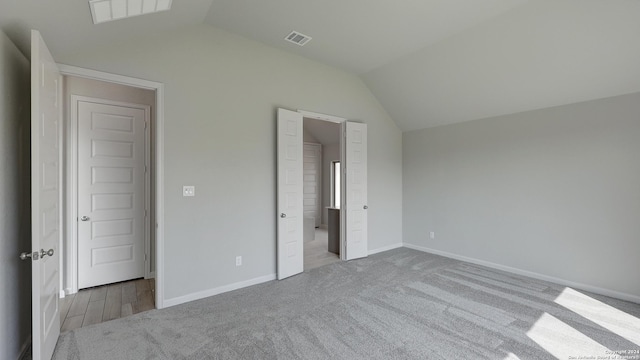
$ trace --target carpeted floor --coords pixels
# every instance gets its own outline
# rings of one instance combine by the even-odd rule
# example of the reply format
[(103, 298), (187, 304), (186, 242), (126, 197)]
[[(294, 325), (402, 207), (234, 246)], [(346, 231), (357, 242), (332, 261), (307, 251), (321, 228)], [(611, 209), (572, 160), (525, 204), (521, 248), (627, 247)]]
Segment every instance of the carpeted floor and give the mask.
[(640, 351), (640, 305), (595, 295), (552, 284), (408, 249), (401, 248), (354, 261), (330, 264), (282, 281), (274, 281), (161, 310), (154, 310), (129, 317), (75, 330), (64, 335), (59, 340), (53, 359), (389, 359), (548, 359), (603, 355), (613, 351)]

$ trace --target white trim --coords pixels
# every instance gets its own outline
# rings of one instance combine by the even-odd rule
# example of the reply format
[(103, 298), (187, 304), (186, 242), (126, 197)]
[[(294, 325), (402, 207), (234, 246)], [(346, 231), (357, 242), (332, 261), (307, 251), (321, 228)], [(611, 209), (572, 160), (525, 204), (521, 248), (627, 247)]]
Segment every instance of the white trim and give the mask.
[(155, 224), (156, 228), (155, 235), (155, 241), (156, 255), (155, 259), (156, 287), (156, 308), (161, 309), (165, 307), (164, 302), (164, 85), (157, 82), (156, 95), (156, 111), (155, 126), (152, 130), (154, 131), (155, 149), (155, 174), (154, 178), (155, 182)]
[(155, 142), (155, 179), (155, 207), (156, 235), (155, 239), (156, 245), (155, 263), (156, 277), (156, 308), (160, 309), (164, 307), (164, 208), (164, 117), (165, 113), (164, 108), (165, 103), (164, 98), (164, 84), (157, 82), (142, 79), (119, 75), (62, 64), (57, 64), (61, 74), (103, 81), (146, 89), (155, 90), (156, 98), (155, 125), (152, 129)]
[(346, 169), (346, 139), (347, 133), (346, 126), (346, 122), (341, 124), (340, 137), (340, 152), (341, 172), (340, 177), (341, 187), (340, 210), (340, 242), (339, 246), (340, 250), (340, 259), (344, 261), (348, 261), (347, 254), (347, 243), (346, 239), (347, 231), (346, 227), (347, 223), (346, 194), (347, 194)]
[(270, 281), (276, 280), (276, 273), (267, 275), (243, 281), (222, 286), (207, 290), (201, 291), (178, 297), (164, 300), (164, 307), (169, 307), (201, 299), (227, 292)]
[(403, 247), (403, 243), (398, 243), (390, 245), (381, 247), (376, 249), (370, 250), (368, 251), (368, 255), (371, 255), (387, 251)]
[(65, 294), (74, 294), (78, 292), (78, 279), (77, 228), (77, 191), (72, 191), (78, 188), (77, 179), (77, 125), (72, 124), (77, 117), (77, 107), (72, 106), (72, 101), (65, 106), (69, 106), (69, 118), (62, 121), (69, 122), (66, 126), (68, 130), (68, 136), (65, 140), (65, 147), (67, 152), (66, 165), (66, 171), (67, 177), (64, 185), (67, 199), (65, 205), (66, 209), (65, 213), (66, 223), (66, 238), (69, 239), (65, 242), (64, 247), (67, 258), (65, 262), (69, 265), (64, 267), (70, 276), (70, 284), (66, 284), (69, 291)]
[(312, 112), (298, 109), (297, 112), (303, 115), (304, 118), (308, 118), (327, 121), (335, 123), (342, 123), (348, 120), (346, 119), (341, 117), (330, 115)]
[(144, 148), (145, 152), (144, 167), (145, 191), (144, 196), (145, 200), (144, 209), (144, 227), (145, 231), (144, 236), (144, 278), (147, 279), (151, 278), (152, 271), (151, 266), (151, 232), (151, 217), (152, 213), (151, 206), (151, 176), (152, 172), (151, 155), (153, 150), (152, 147), (152, 141), (151, 130), (153, 121), (151, 106), (145, 106), (145, 122), (144, 127), (145, 141)]
[[(64, 273), (65, 265), (67, 258), (64, 253), (65, 231), (65, 195), (66, 188), (61, 188), (58, 194), (59, 198), (58, 210), (59, 212), (58, 220), (59, 224), (58, 241), (59, 265), (59, 287), (61, 294), (65, 284), (65, 280), (62, 275)], [(61, 124), (58, 128), (58, 144), (64, 144), (65, 139), (64, 130), (65, 119), (64, 114), (65, 107), (64, 100), (64, 77), (60, 73), (57, 80), (58, 88), (57, 101), (60, 105), (58, 118)], [(59, 149), (59, 155), (58, 159), (59, 163), (59, 173), (58, 184), (65, 184), (65, 180), (66, 172), (64, 171), (65, 159), (64, 147), (62, 145)]]
[(483, 260), (468, 257), (443, 251), (410, 244), (404, 243), (404, 247), (453, 259), (484, 266), (491, 268), (508, 272), (515, 274), (529, 277), (540, 280), (551, 282), (557, 284), (587, 291), (615, 298), (640, 304), (640, 296), (630, 294), (608, 289), (567, 280), (534, 272), (511, 267)]
[(147, 89), (152, 90), (157, 90), (159, 86), (163, 86), (163, 84), (157, 82), (126, 76), (108, 73), (64, 64), (58, 64), (58, 69), (62, 75), (74, 76), (113, 83)]
[(150, 169), (151, 149), (151, 136), (150, 132), (151, 112), (151, 105), (131, 103), (71, 94), (70, 99), (70, 116), (68, 120), (69, 136), (66, 143), (68, 148), (67, 161), (67, 181), (65, 185), (69, 202), (67, 204), (67, 225), (70, 232), (69, 241), (67, 248), (68, 257), (66, 261), (71, 277), (71, 289), (73, 294), (79, 291), (78, 270), (79, 266), (78, 259), (79, 254), (78, 249), (78, 200), (77, 196), (78, 190), (78, 130), (79, 126), (78, 119), (78, 102), (86, 102), (132, 108), (144, 111), (144, 153), (144, 208), (145, 212), (144, 225), (144, 278), (151, 278), (150, 255), (151, 244), (150, 205), (151, 173)]

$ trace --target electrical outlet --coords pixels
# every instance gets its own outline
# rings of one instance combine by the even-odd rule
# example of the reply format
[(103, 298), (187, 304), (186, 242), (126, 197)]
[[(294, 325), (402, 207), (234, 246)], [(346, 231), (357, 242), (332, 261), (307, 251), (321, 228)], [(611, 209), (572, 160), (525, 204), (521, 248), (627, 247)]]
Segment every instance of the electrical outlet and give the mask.
[(430, 239), (435, 239), (435, 232), (431, 231), (429, 235), (430, 237)]
[(236, 259), (236, 266), (241, 266), (242, 264), (242, 256), (237, 256)]
[(195, 186), (183, 186), (183, 196), (186, 197), (191, 197), (195, 196)]

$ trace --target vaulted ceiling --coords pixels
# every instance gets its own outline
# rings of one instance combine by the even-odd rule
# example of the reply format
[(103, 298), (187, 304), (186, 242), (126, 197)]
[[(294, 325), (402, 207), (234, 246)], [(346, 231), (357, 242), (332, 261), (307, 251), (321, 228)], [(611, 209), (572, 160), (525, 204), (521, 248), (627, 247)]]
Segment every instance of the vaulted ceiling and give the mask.
[[(28, 28), (40, 30), (55, 56), (73, 52), (84, 47), (116, 42), (136, 36), (146, 36), (188, 25), (205, 24), (227, 30), (269, 45), (343, 69), (361, 77), (403, 131), (595, 99), (640, 91), (640, 1), (636, 0), (339, 0), (174, 0), (171, 11), (95, 25), (92, 24), (87, 0), (0, 0), (0, 28), (28, 54)], [(312, 41), (303, 47), (283, 41), (292, 29), (313, 37)]]

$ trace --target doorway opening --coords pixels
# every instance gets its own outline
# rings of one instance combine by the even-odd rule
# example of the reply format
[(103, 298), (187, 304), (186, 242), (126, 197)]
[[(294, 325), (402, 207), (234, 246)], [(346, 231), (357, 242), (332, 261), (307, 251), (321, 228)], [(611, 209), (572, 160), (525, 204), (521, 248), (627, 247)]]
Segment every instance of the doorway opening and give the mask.
[(156, 281), (158, 229), (158, 155), (156, 149), (162, 149), (157, 140), (161, 110), (161, 84), (61, 65), (62, 75), (64, 141), (63, 222), (65, 235), (60, 245), (61, 253), (61, 328), (67, 330), (126, 316), (159, 307)]
[(304, 271), (340, 261), (340, 195), (341, 191), (340, 175), (341, 171), (339, 165), (342, 157), (341, 148), (341, 124), (329, 121), (307, 117), (303, 117), (303, 201), (304, 207), (303, 256)]
[[(334, 190), (340, 190), (340, 209), (329, 207), (327, 214), (327, 251), (332, 243), (337, 245), (340, 260), (350, 260), (366, 257), (368, 253), (367, 230), (367, 130), (366, 124), (331, 116), (308, 112), (301, 110), (297, 112), (285, 109), (277, 108), (277, 210), (278, 218), (276, 226), (277, 278), (281, 280), (304, 272), (304, 232), (310, 234), (318, 220), (316, 216), (308, 216), (305, 232), (304, 149), (304, 118), (327, 121), (340, 124), (340, 159), (335, 161), (340, 161), (339, 186), (335, 186)], [(315, 182), (317, 189), (319, 182), (316, 173), (307, 173), (307, 181)], [(307, 201), (307, 211), (317, 210), (318, 202)], [(334, 217), (339, 220), (339, 225), (331, 226), (331, 212), (338, 214)], [(337, 239), (332, 239), (332, 229)], [(331, 197), (330, 191), (325, 195)], [(325, 175), (331, 173), (325, 170)]]

